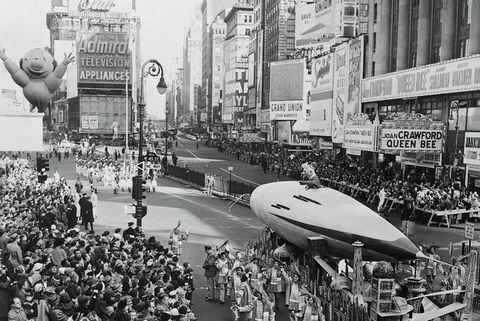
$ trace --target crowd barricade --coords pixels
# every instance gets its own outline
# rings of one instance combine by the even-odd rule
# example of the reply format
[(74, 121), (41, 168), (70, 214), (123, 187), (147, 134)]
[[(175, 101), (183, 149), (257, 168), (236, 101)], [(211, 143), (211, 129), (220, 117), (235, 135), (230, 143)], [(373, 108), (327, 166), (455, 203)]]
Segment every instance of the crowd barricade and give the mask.
[(229, 192), (229, 188), (228, 181), (227, 181), (221, 176), (214, 176), (213, 185), (213, 190), (219, 192), (223, 198), (224, 197), (227, 196)]
[[(452, 220), (458, 221), (461, 215), (466, 214), (470, 216), (473, 214), (478, 214), (480, 212), (480, 208), (470, 209), (463, 209), (441, 210), (436, 210), (428, 208), (422, 208), (415, 206), (413, 210), (424, 212), (430, 215), (427, 225), (430, 226), (431, 224), (438, 223), (440, 227), (442, 225), (446, 225), (449, 229)], [(434, 217), (439, 217), (442, 219), (439, 221), (434, 221)]]
[(199, 172), (186, 168), (179, 167), (173, 166), (169, 166), (167, 172), (167, 174), (172, 176), (183, 180), (200, 186), (205, 188), (205, 175), (203, 172)]
[(324, 186), (336, 189), (346, 194), (350, 194), (353, 198), (366, 197), (370, 194), (370, 190), (366, 188), (362, 188), (362, 187), (344, 182), (340, 182), (333, 180), (325, 178), (320, 178), (320, 180)]

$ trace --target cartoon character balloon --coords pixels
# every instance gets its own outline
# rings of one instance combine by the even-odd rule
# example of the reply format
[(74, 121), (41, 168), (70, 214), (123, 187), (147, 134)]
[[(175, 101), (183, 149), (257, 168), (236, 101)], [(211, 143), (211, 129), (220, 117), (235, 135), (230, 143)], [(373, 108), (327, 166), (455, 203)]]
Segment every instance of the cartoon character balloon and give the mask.
[(67, 69), (68, 64), (76, 60), (72, 54), (65, 55), (64, 61), (58, 66), (52, 55), (47, 50), (36, 48), (26, 53), (24, 57), (20, 60), (20, 66), (17, 66), (14, 61), (7, 57), (5, 53), (5, 49), (0, 49), (0, 57), (15, 83), (22, 87), (25, 98), (35, 107), (41, 112), (46, 108), (54, 93), (60, 87), (61, 80)]

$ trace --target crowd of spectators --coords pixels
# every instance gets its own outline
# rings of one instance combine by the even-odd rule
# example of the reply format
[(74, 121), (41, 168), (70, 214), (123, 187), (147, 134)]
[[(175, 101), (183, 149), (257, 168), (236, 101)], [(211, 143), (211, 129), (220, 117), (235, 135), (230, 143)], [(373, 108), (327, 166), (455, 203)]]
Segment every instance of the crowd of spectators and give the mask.
[(193, 289), (193, 269), (188, 262), (180, 263), (180, 256), (176, 255), (153, 236), (148, 238), (141, 232), (131, 226), (122, 233), (121, 228), (99, 234), (92, 230), (86, 231), (76, 224), (72, 227), (68, 215), (74, 204), (75, 189), (67, 184), (66, 179), (49, 180), (44, 184), (38, 183), (36, 171), (29, 166), (27, 160), (11, 158), (5, 155), (0, 158), (0, 163), (5, 170), (0, 182), (0, 204), (1, 210), (0, 231), (0, 316), (1, 320), (18, 321), (36, 320), (41, 321), (72, 321), (89, 320), (93, 321), (166, 320), (196, 320), (190, 308)]
[(398, 163), (384, 162), (375, 168), (362, 166), (354, 159), (350, 158), (336, 159), (332, 157), (327, 158), (319, 152), (293, 153), (287, 149), (274, 144), (250, 143), (224, 139), (207, 141), (207, 146), (215, 147), (220, 151), (233, 156), (252, 165), (261, 165), (265, 171), (279, 172), (294, 179), (302, 180), (302, 164), (307, 163), (313, 166), (317, 175), (321, 181), (325, 179), (360, 188), (366, 191), (366, 198), (371, 199), (380, 199), (379, 210), (381, 210), (384, 198), (394, 198), (403, 204), (404, 218), (408, 219), (414, 208), (440, 210), (480, 208), (480, 199), (478, 193), (453, 182), (438, 179), (429, 181), (424, 173), (416, 175), (409, 173), (404, 174)]

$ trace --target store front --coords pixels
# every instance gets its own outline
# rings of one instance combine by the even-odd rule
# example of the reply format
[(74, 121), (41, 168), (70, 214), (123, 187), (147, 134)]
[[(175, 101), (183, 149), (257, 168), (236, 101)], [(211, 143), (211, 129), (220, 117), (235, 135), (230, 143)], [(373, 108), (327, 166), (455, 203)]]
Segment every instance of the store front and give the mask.
[(480, 56), (472, 56), (436, 64), (424, 66), (364, 79), (362, 81), (362, 110), (367, 113), (373, 113), (378, 114), (381, 122), (387, 117), (397, 114), (421, 114), (434, 117), (446, 125), (445, 142), (442, 158), (442, 165), (448, 165), (452, 168), (451, 173), (451, 179), (455, 179), (465, 173), (465, 166), (462, 155), (464, 155), (463, 144), (466, 132), (473, 131), (480, 131)]
[(480, 193), (480, 132), (467, 132), (465, 136), (464, 147), (464, 161), (466, 165), (465, 184), (468, 187)]

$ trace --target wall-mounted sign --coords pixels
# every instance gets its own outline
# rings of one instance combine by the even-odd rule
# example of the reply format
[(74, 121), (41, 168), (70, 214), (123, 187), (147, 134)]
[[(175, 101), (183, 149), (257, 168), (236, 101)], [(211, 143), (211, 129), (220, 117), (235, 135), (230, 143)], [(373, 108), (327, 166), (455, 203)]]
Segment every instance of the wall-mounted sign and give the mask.
[[(134, 4), (134, 0), (68, 0), (67, 2), (69, 16), (92, 19), (128, 19), (132, 15), (132, 11), (135, 9)], [(56, 8), (61, 8), (62, 6), (57, 5)]]
[(302, 119), (304, 114), (303, 109), (303, 101), (278, 101), (274, 102), (270, 102), (270, 120), (293, 120)]
[(368, 102), (406, 98), (410, 97), (427, 96), (456, 92), (462, 92), (480, 90), (480, 56), (473, 56), (471, 57), (458, 59), (433, 65), (415, 68), (364, 79), (362, 81), (362, 102)]
[(377, 127), (371, 124), (359, 125), (348, 124), (345, 126), (344, 137), (344, 141), (343, 146), (344, 148), (356, 150), (375, 151), (376, 134), (378, 130)]
[(434, 153), (416, 152), (402, 151), (400, 155), (399, 161), (405, 164), (410, 165), (417, 166), (434, 168), (435, 167), (441, 166), (442, 158), (442, 153)]
[(130, 57), (129, 38), (128, 33), (106, 33), (102, 32), (98, 33), (88, 32), (77, 34), (77, 53), (78, 75), (78, 83), (122, 84), (124, 87), (126, 82), (130, 77)]
[(81, 128), (84, 129), (98, 129), (98, 116), (81, 116)]
[(346, 148), (346, 153), (350, 155), (359, 156), (361, 156), (361, 150), (358, 149)]
[(480, 133), (478, 132), (466, 132), (465, 135), (464, 158), (464, 163), (467, 164), (476, 165), (480, 165)]
[(428, 129), (409, 129), (387, 128), (383, 128), (381, 131), (381, 135), (380, 148), (385, 151), (402, 150), (419, 151), (442, 152), (442, 147), (444, 136), (444, 130)]
[(333, 96), (332, 111), (332, 141), (335, 143), (343, 143), (344, 137), (344, 124), (346, 123), (345, 116), (345, 105), (347, 104), (348, 92), (348, 68), (347, 63), (348, 45), (345, 43), (336, 47), (334, 58), (335, 59)]

